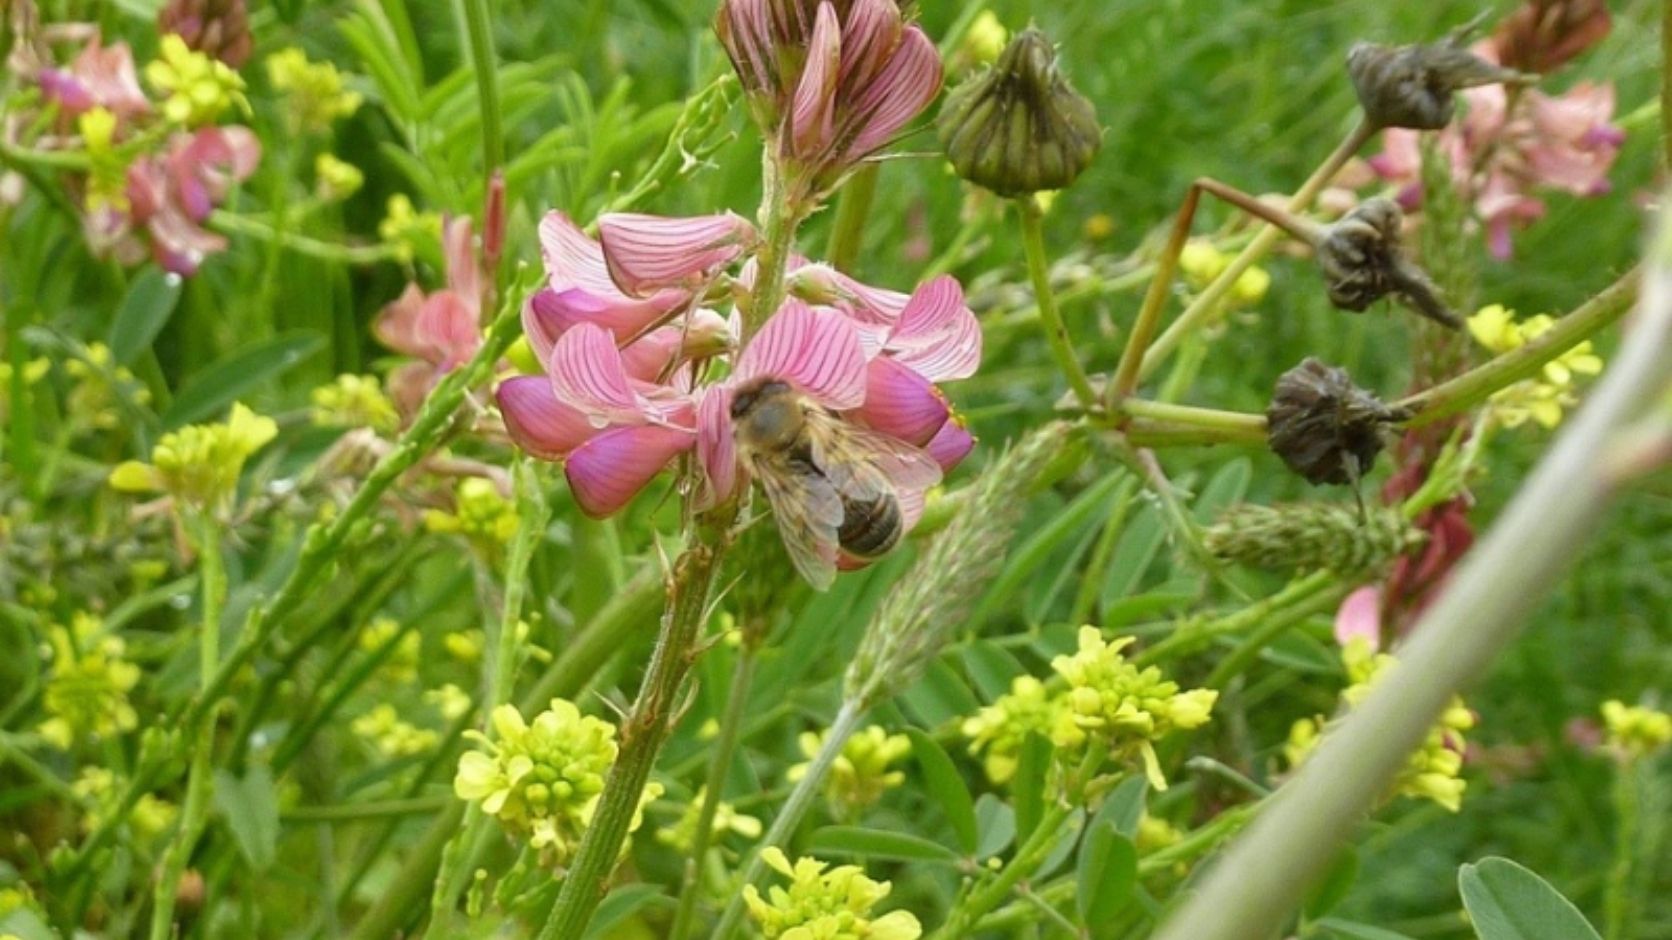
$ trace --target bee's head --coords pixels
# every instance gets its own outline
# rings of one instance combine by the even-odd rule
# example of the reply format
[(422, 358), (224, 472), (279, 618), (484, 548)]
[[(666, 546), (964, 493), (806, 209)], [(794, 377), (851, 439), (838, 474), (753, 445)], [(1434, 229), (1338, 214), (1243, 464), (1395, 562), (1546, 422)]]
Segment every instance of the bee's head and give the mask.
[(773, 450), (792, 446), (801, 434), (805, 418), (800, 399), (789, 384), (776, 379), (765, 379), (739, 387), (734, 394), (730, 408), (738, 439), (752, 447)]
[(730, 413), (733, 420), (741, 420), (757, 408), (775, 400), (780, 400), (792, 394), (792, 389), (789, 384), (777, 379), (764, 378), (744, 385), (735, 391), (730, 406)]

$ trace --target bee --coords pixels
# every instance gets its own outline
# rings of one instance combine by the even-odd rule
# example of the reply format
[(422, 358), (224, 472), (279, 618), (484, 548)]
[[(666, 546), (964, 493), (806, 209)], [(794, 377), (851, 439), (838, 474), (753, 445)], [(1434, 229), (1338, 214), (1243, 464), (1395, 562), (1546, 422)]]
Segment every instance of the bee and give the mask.
[(773, 509), (784, 545), (797, 570), (816, 588), (823, 591), (833, 583), (839, 552), (867, 562), (884, 555), (898, 544), (907, 524), (900, 497), (902, 488), (917, 493), (939, 482), (942, 470), (930, 455), (911, 445), (849, 422), (798, 392), (786, 382), (765, 377), (742, 386), (735, 392), (729, 407), (739, 456), (751, 477), (759, 481)]

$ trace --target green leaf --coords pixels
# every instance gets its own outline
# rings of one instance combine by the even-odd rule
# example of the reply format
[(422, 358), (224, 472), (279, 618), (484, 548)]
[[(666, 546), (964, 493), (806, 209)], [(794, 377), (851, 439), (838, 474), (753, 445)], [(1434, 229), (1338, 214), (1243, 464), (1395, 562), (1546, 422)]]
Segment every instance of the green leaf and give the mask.
[(1358, 852), (1349, 846), (1340, 856), (1321, 882), (1311, 893), (1304, 908), (1307, 918), (1314, 920), (1321, 919), (1335, 909), (1351, 890), (1359, 874), (1360, 862)]
[(1030, 732), (1022, 746), (1015, 775), (1011, 782), (1016, 814), (1016, 828), (1018, 841), (1025, 843), (1033, 831), (1043, 812), (1045, 798), (1044, 793), (1053, 751), (1051, 742), (1036, 732)]
[(584, 936), (586, 940), (599, 940), (610, 935), (613, 928), (650, 903), (666, 897), (657, 885), (639, 883), (627, 885), (612, 892), (599, 905), (591, 920)]
[(1336, 918), (1325, 918), (1314, 925), (1344, 940), (1413, 940), (1409, 936), (1379, 927)]
[(267, 868), (275, 857), (279, 828), (279, 812), (270, 768), (263, 764), (254, 764), (241, 779), (224, 770), (216, 771), (213, 798), (214, 807), (222, 817), (248, 864), (257, 872)]
[(916, 728), (907, 728), (906, 733), (911, 739), (914, 758), (922, 772), (927, 795), (941, 807), (956, 835), (961, 849), (967, 855), (973, 855), (978, 849), (979, 833), (973, 799), (963, 779), (950, 757), (931, 736)]
[(116, 365), (128, 365), (151, 344), (173, 313), (182, 289), (183, 279), (178, 275), (149, 266), (131, 284), (111, 325), (107, 341)]
[(979, 708), (980, 704), (956, 670), (941, 658), (930, 662), (921, 679), (900, 694), (900, 701), (921, 725), (934, 727), (973, 713)]
[(1076, 902), (1081, 923), (1091, 930), (1094, 937), (1108, 937), (1116, 915), (1132, 898), (1137, 876), (1137, 851), (1133, 841), (1116, 830), (1113, 825), (1100, 819), (1089, 828), (1081, 844), (1076, 866)]
[(909, 861), (954, 863), (960, 860), (960, 854), (938, 843), (913, 834), (853, 826), (829, 826), (813, 832), (808, 847), (816, 853)]
[(1573, 904), (1535, 873), (1513, 861), (1500, 857), (1488, 857), (1475, 864), (1465, 864), (1459, 868), (1459, 888), (1479, 940), (1598, 940), (1598, 934)]
[(1165, 537), (1164, 527), (1158, 510), (1153, 502), (1146, 499), (1140, 503), (1127, 522), (1110, 562), (1100, 601), (1103, 609), (1107, 609), (1117, 602), (1135, 593), (1160, 549)]
[(278, 336), (250, 345), (219, 360), (183, 386), (161, 418), (164, 429), (170, 429), (213, 416), (242, 396), (298, 364), (324, 344), (324, 338), (314, 333), (293, 333)]
[(984, 793), (976, 800), (975, 809), (979, 836), (976, 854), (977, 859), (985, 859), (996, 855), (1006, 849), (1014, 840), (1016, 829), (1015, 810), (991, 793)]
[(57, 940), (58, 935), (33, 911), (24, 907), (18, 907), (0, 918), (0, 936), (15, 936), (21, 940)]
[(1025, 667), (1009, 652), (991, 641), (976, 639), (964, 648), (962, 657), (969, 676), (976, 689), (985, 700), (990, 702), (1009, 692), (1012, 680), (1026, 671)]
[(1101, 822), (1112, 825), (1118, 833), (1131, 839), (1135, 839), (1140, 821), (1144, 813), (1148, 782), (1144, 776), (1135, 774), (1126, 777), (1105, 798), (1093, 822), (1094, 827)]
[(1200, 491), (1192, 506), (1193, 513), (1197, 521), (1205, 524), (1213, 521), (1223, 509), (1242, 500), (1248, 488), (1252, 474), (1252, 463), (1245, 457), (1234, 460), (1220, 468)]

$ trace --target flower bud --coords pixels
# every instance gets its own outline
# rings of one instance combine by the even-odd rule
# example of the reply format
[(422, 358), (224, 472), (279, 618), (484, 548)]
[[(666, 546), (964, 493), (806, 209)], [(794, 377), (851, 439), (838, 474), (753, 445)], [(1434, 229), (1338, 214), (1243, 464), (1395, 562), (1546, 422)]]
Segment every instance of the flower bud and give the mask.
[(1378, 300), (1390, 294), (1414, 311), (1451, 329), (1460, 329), (1464, 322), (1446, 306), (1432, 280), (1413, 262), (1404, 255), (1399, 243), (1402, 213), (1392, 200), (1378, 197), (1366, 201), (1324, 229), (1316, 248), (1317, 263), (1324, 276), (1330, 300), (1337, 308), (1359, 313)]
[(1369, 392), (1355, 386), (1347, 372), (1310, 357), (1280, 377), (1268, 410), (1268, 445), (1290, 468), (1311, 483), (1354, 484), (1370, 467), (1383, 447), (1382, 425), (1406, 419), (1406, 410), (1387, 406)]
[(163, 35), (176, 34), (183, 39), (187, 47), (217, 59), (235, 69), (243, 66), (250, 56), (252, 41), (245, 0), (169, 0), (158, 13), (158, 32)]
[(1245, 504), (1230, 507), (1203, 533), (1204, 545), (1214, 557), (1259, 568), (1283, 571), (1329, 570), (1346, 575), (1373, 574), (1425, 538), (1397, 509), (1385, 508), (1364, 512), (1350, 506), (1315, 503), (1272, 506)]
[(1455, 111), (1455, 91), (1492, 83), (1525, 83), (1532, 77), (1494, 64), (1471, 53), (1464, 44), (1467, 27), (1436, 43), (1395, 47), (1365, 42), (1356, 43), (1347, 54), (1347, 69), (1368, 122), (1377, 128), (1398, 127), (1432, 131), (1448, 125)]
[(951, 92), (938, 120), (940, 140), (958, 175), (1005, 197), (1065, 188), (1090, 164), (1101, 145), (1101, 132), (1092, 103), (1070, 85), (1057, 68), (1055, 50), (1043, 34), (1031, 29), (1016, 35), (994, 65)]
[(1544, 74), (1550, 73), (1601, 41), (1611, 31), (1611, 16), (1604, 0), (1529, 0), (1504, 19), (1493, 33), (1492, 41), (1500, 63), (1506, 67)]

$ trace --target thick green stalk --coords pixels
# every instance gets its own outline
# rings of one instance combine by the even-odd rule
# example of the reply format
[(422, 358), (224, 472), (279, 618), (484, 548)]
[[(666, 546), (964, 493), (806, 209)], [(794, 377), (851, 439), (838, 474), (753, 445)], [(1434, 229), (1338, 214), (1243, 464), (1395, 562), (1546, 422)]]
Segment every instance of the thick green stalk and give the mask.
[(1635, 935), (1632, 898), (1632, 873), (1640, 831), (1640, 811), (1636, 762), (1626, 761), (1616, 767), (1612, 793), (1616, 819), (1614, 854), (1606, 882), (1604, 900), (1604, 940), (1622, 940)]
[(223, 234), (243, 235), (271, 243), (308, 257), (350, 265), (368, 265), (397, 260), (399, 256), (399, 247), (394, 245), (352, 245), (321, 240), (290, 231), (275, 228), (272, 224), (247, 216), (223, 210), (215, 210), (207, 221), (210, 228)]
[[(175, 836), (166, 853), (154, 889), (150, 940), (166, 940), (173, 935), (173, 915), (180, 882), (196, 844), (206, 826), (212, 785), (212, 759), (216, 718), (214, 708), (202, 713), (194, 729), (191, 742), (192, 751), (186, 796)], [(226, 589), (226, 577), (221, 551), (219, 525), (210, 509), (192, 511), (190, 523), (199, 556), (202, 617), (199, 640), (200, 685), (207, 689), (219, 662), (220, 612)]]
[(1340, 844), (1385, 793), (1387, 786), (1460, 688), (1479, 678), (1566, 569), (1618, 489), (1604, 471), (1604, 455), (1619, 429), (1672, 378), (1672, 229), (1663, 229), (1653, 246), (1634, 330), (1606, 375), (1484, 539), (1464, 559), (1446, 590), (1421, 619), (1394, 667), (1376, 683), (1367, 699), (1334, 729), (1188, 901), (1157, 935), (1162, 940), (1229, 940), (1275, 934), (1336, 855)]
[(1040, 210), (1036, 201), (1030, 196), (1015, 200), (1029, 273), (1048, 347), (1082, 407), (1089, 411), (1096, 407), (1097, 396), (1082, 365), (1078, 359), (1056, 303), (1049, 279), (1049, 264), (1045, 249)]
[(843, 186), (838, 199), (826, 254), (828, 263), (840, 271), (850, 273), (863, 245), (865, 226), (874, 197), (881, 164), (873, 162), (862, 166), (854, 172)]
[(685, 864), (677, 911), (669, 936), (673, 940), (683, 940), (689, 932), (701, 887), (703, 866), (711, 840), (714, 820), (739, 738), (758, 655), (758, 642), (751, 636), (740, 648), (733, 672), (725, 708), (717, 736), (710, 746), (711, 754), (704, 785), (704, 798), (699, 810), (692, 846)]
[(761, 854), (765, 848), (784, 845), (799, 824), (823, 785), (824, 779), (848, 740), (856, 730), (865, 712), (852, 700), (843, 703), (825, 734), (819, 752), (815, 755), (766, 833), (751, 853), (738, 884), (738, 891), (729, 902), (719, 923), (711, 935), (711, 940), (727, 940), (735, 934), (740, 926), (744, 907), (741, 888), (754, 883), (765, 873), (765, 862)]
[(1122, 400), (1117, 407), (1126, 415), (1167, 423), (1171, 425), (1196, 428), (1224, 433), (1228, 439), (1264, 441), (1267, 435), (1267, 420), (1265, 415), (1175, 404), (1134, 398)]

